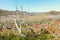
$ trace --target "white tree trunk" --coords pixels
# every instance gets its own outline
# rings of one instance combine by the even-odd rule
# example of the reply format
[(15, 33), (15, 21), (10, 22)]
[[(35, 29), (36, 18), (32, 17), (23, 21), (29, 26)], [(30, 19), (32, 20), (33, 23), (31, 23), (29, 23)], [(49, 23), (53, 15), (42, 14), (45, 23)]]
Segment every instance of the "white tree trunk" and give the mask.
[(20, 35), (25, 37), (26, 36), (21, 33), (22, 32), (22, 28), (21, 27), (22, 27), (20, 23), (20, 28), (18, 26), (16, 20), (14, 20), (15, 24), (16, 27), (19, 32)]

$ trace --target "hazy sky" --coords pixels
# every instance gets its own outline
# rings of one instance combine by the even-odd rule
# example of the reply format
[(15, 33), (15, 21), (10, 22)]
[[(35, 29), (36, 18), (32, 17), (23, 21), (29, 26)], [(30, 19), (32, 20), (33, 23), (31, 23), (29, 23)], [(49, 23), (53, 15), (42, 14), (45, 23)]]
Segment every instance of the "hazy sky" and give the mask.
[(21, 10), (20, 8), (22, 4), (24, 11), (28, 11), (28, 8), (30, 12), (41, 12), (53, 10), (58, 10), (59, 12), (60, 8), (60, 0), (0, 0), (0, 9), (11, 10), (15, 10), (16, 1), (18, 5), (18, 9)]

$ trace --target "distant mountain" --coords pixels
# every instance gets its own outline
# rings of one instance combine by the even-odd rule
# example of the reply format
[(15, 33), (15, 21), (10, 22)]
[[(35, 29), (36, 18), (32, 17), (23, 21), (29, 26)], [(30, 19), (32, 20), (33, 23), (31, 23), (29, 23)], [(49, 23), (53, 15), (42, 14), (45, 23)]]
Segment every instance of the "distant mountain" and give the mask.
[(30, 12), (31, 15), (40, 15), (44, 14), (49, 15), (59, 15), (60, 13), (60, 11), (50, 11), (48, 12)]
[(25, 12), (20, 11), (19, 10), (17, 14), (17, 11), (12, 11), (4, 10), (0, 9), (0, 16), (4, 16), (13, 15), (17, 15), (21, 14), (22, 15), (24, 13), (28, 13), (24, 11)]
[(44, 12), (45, 14), (50, 15), (59, 15), (60, 13), (59, 11), (51, 11), (49, 12)]
[[(4, 10), (0, 9), (0, 16), (4, 16), (13, 15), (23, 15), (23, 13), (27, 14), (28, 16), (28, 13), (24, 11), (22, 12), (23, 11), (18, 11), (18, 14), (17, 11), (12, 11)], [(52, 11), (48, 12), (29, 12), (30, 15), (39, 15), (43, 14), (50, 15), (59, 15), (60, 13), (60, 12), (56, 11)]]

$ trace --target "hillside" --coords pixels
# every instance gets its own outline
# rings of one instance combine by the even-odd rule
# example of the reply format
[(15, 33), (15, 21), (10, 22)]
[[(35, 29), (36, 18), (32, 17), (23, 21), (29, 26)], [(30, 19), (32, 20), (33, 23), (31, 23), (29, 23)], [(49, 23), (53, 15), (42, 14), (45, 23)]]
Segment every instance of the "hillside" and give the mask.
[(19, 11), (18, 12), (20, 13), (17, 14), (17, 11), (13, 11), (3, 10), (0, 9), (0, 16), (4, 16), (13, 15), (17, 15), (22, 14), (21, 15), (24, 13), (27, 13), (24, 11), (25, 12)]
[[(56, 15), (60, 14), (60, 12), (58, 11), (50, 11), (48, 12), (32, 12), (34, 13), (30, 12), (29, 14), (34, 15), (39, 15), (43, 14), (52, 15)], [(13, 11), (6, 10), (0, 9), (0, 16), (4, 16), (11, 15), (17, 15), (17, 11)], [(23, 11), (18, 11), (19, 12), (18, 15), (20, 14), (21, 15), (24, 13), (28, 14), (27, 13), (26, 11), (22, 12)]]
[(60, 13), (59, 11), (50, 11), (48, 12), (44, 12), (45, 14), (50, 15), (59, 15)]

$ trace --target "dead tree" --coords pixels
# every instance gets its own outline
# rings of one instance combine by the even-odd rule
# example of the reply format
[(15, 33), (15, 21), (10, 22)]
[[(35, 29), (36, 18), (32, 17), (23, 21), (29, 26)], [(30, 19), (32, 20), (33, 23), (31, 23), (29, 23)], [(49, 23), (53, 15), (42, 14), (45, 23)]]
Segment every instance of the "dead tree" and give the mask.
[(14, 21), (16, 27), (19, 32), (20, 35), (25, 37), (24, 33), (23, 35), (22, 32), (22, 24), (21, 26), (22, 22), (20, 25), (20, 29), (17, 24), (16, 19)]
[[(22, 32), (22, 25), (24, 22), (25, 21), (20, 22), (20, 27), (18, 27), (18, 25), (16, 21), (16, 17), (14, 20), (14, 22), (16, 27), (19, 32), (20, 36), (24, 36), (25, 37), (24, 33), (23, 35)], [(17, 6), (17, 2), (16, 4), (16, 10), (17, 16), (19, 14)], [(21, 7), (22, 12), (23, 12), (23, 8)]]

